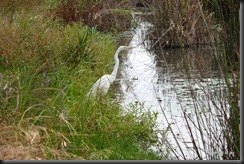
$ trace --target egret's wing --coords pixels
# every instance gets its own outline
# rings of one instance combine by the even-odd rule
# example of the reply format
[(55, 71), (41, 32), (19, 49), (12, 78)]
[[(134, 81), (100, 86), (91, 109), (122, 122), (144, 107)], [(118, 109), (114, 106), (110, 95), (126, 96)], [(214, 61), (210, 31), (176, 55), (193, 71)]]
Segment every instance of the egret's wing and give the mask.
[(109, 88), (111, 83), (112, 83), (110, 80), (109, 75), (104, 75), (98, 80), (97, 81), (94, 85), (96, 88), (102, 90), (103, 91), (107, 91), (105, 90)]
[(91, 89), (88, 94), (90, 96), (95, 97), (99, 94), (105, 94), (107, 93), (109, 88), (111, 84), (114, 80), (114, 77), (110, 75), (104, 75), (99, 79), (98, 79)]

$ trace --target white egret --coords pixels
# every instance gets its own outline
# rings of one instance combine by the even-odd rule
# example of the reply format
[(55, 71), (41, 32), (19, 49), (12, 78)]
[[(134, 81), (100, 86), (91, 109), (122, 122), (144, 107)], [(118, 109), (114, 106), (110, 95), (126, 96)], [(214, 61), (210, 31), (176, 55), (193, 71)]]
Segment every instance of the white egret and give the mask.
[(117, 50), (114, 55), (115, 63), (113, 71), (111, 74), (104, 75), (99, 79), (96, 82), (92, 87), (88, 93), (87, 96), (93, 98), (99, 97), (106, 94), (108, 91), (111, 84), (115, 81), (119, 65), (119, 61), (118, 56), (120, 52), (124, 50), (128, 50), (134, 47), (126, 46), (120, 46)]

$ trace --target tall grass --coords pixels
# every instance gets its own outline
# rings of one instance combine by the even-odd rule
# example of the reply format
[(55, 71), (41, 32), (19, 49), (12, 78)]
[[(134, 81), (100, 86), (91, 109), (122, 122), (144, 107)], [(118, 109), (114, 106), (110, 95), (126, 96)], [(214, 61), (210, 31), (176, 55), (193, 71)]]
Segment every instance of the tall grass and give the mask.
[[(108, 34), (99, 33), (95, 28), (90, 28), (78, 23), (65, 23), (55, 20), (53, 10), (47, 10), (54, 6), (58, 6), (55, 1), (45, 1), (25, 8), (20, 5), (15, 7), (13, 12), (9, 11), (10, 4), (5, 3), (1, 6), (0, 19), (1, 26), (0, 31), (0, 103), (1, 115), (0, 113), (1, 125), (0, 142), (1, 148), (0, 159), (82, 159), (93, 160), (116, 159), (162, 159), (154, 152), (150, 151), (146, 145), (152, 144), (151, 138), (157, 137), (152, 131), (154, 124), (153, 118), (148, 114), (140, 116), (135, 111), (122, 116), (122, 110), (119, 104), (115, 101), (110, 101), (111, 94), (109, 94), (99, 101), (88, 102), (86, 94), (95, 81), (102, 75), (110, 71), (113, 67), (113, 54), (118, 46), (113, 43), (114, 37)], [(19, 150), (23, 150), (23, 153), (13, 153)], [(21, 4), (26, 5), (20, 1), (17, 2)]]
[[(151, 11), (153, 11), (153, 16), (150, 21), (154, 21), (154, 29), (151, 33), (151, 38), (155, 41), (155, 45), (166, 47), (182, 47), (195, 46), (201, 44), (210, 44), (209, 36), (207, 28), (205, 28), (205, 24), (203, 19), (201, 13), (202, 4), (199, 5), (197, 1), (191, 0), (180, 0), (168, 1), (170, 0), (163, 1), (157, 0), (153, 0), (151, 7)], [(204, 11), (206, 15), (205, 20), (209, 26), (215, 42), (218, 43), (220, 42), (220, 34), (222, 30), (220, 26), (213, 21), (212, 14)]]
[[(153, 46), (157, 46), (161, 50), (165, 47), (178, 47), (201, 45), (206, 43), (214, 48), (213, 55), (218, 71), (218, 75), (219, 87), (225, 88), (225, 91), (214, 87), (214, 91), (209, 91), (209, 86), (203, 86), (198, 82), (196, 83), (207, 98), (208, 104), (203, 104), (195, 94), (190, 82), (189, 86), (192, 93), (192, 99), (195, 105), (193, 113), (195, 118), (188, 117), (183, 107), (181, 111), (187, 126), (188, 132), (193, 148), (192, 152), (196, 153), (196, 159), (221, 160), (219, 159), (230, 160), (240, 160), (240, 74), (239, 31), (240, 27), (239, 18), (239, 13), (240, 5), (238, 1), (219, 1), (215, 0), (201, 1), (182, 0), (170, 1), (155, 1), (150, 10), (154, 11), (154, 18), (153, 22), (155, 28), (151, 36), (156, 38)], [(187, 79), (195, 81), (201, 81), (201, 78), (196, 79), (192, 78), (189, 70), (191, 63), (185, 60), (185, 68)], [(179, 144), (178, 152), (169, 147), (173, 154), (174, 158), (178, 158), (178, 153), (184, 159), (186, 159), (186, 155)], [(175, 131), (169, 132), (176, 136)], [(173, 138), (178, 143), (177, 136)], [(202, 146), (198, 145), (199, 138)], [(204, 113), (205, 109), (210, 112)], [(203, 63), (207, 65), (210, 63)]]

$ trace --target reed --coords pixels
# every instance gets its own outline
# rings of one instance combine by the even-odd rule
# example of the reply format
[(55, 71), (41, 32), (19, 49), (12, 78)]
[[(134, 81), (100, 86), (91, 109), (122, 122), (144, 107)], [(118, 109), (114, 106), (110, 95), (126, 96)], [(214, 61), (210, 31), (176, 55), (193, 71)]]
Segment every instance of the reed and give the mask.
[[(201, 1), (181, 0), (179, 1), (155, 1), (152, 10), (155, 11), (154, 16), (154, 22), (155, 28), (151, 35), (155, 40), (153, 45), (162, 51), (166, 47), (179, 47), (208, 44), (212, 47), (213, 53), (213, 60), (217, 69), (217, 79), (220, 87), (225, 89), (214, 88), (209, 92), (209, 86), (203, 86), (198, 82), (203, 80), (201, 76), (198, 78), (191, 78), (191, 59), (186, 59), (182, 68), (189, 79), (189, 89), (192, 94), (191, 98), (194, 103), (193, 117), (190, 117), (183, 107), (181, 112), (186, 124), (193, 149), (195, 155), (195, 159), (220, 160), (240, 160), (240, 72), (239, 33), (240, 25), (239, 12), (240, 4), (236, 1), (215, 1), (217, 0)], [(183, 151), (183, 147), (178, 144), (179, 148), (176, 152), (169, 144), (168, 149), (171, 151), (173, 159), (179, 159), (179, 155), (182, 159), (187, 159), (186, 155), (187, 153)], [(196, 94), (190, 82), (194, 81), (207, 99), (207, 104), (203, 104)], [(206, 59), (193, 62), (198, 65), (199, 73), (209, 64)], [(171, 130), (167, 133), (171, 133), (176, 143), (180, 143), (175, 132)], [(183, 48), (181, 53), (184, 53)], [(214, 81), (209, 82), (214, 84)]]
[[(165, 0), (167, 1), (153, 0), (150, 10), (153, 11), (153, 17), (149, 20), (154, 24), (154, 28), (151, 34), (151, 39), (155, 40), (155, 45), (166, 47), (182, 47), (195, 46), (201, 44), (210, 44), (209, 36), (207, 28), (205, 28), (205, 23), (201, 14), (201, 9), (203, 5), (202, 2), (198, 4), (198, 1), (190, 0), (177, 0), (171, 1)], [(215, 43), (220, 43), (220, 37), (222, 30), (220, 25), (213, 21), (213, 15), (204, 10), (205, 16), (205, 20), (208, 25), (210, 30), (213, 35)]]

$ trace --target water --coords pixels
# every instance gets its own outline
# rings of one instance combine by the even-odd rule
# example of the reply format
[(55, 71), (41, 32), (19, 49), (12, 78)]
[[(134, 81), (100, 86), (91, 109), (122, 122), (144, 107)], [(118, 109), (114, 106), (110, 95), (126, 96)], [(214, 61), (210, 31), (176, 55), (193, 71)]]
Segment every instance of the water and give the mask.
[[(214, 153), (211, 147), (204, 147), (203, 140), (207, 143), (212, 142), (202, 137), (197, 127), (201, 126), (203, 129), (207, 129), (203, 136), (208, 131), (214, 132), (217, 137), (222, 135), (218, 125), (214, 125), (219, 122), (219, 118), (224, 114), (219, 109), (228, 108), (224, 95), (226, 86), (223, 80), (218, 77), (215, 61), (213, 57), (213, 50), (208, 47), (198, 48), (176, 49), (164, 50), (159, 53), (151, 52), (148, 49), (150, 42), (146, 39), (146, 35), (150, 30), (152, 24), (142, 21), (139, 14), (134, 14), (134, 20), (140, 24), (134, 31), (134, 35), (129, 46), (137, 46), (129, 51), (127, 56), (122, 59), (119, 78), (120, 90), (120, 96), (121, 104), (125, 109), (131, 106), (131, 104), (136, 104), (142, 107), (145, 111), (150, 110), (158, 113), (157, 123), (162, 131), (168, 128), (167, 138), (163, 137), (162, 133), (157, 134), (162, 138), (162, 146), (169, 147), (175, 152), (173, 156), (179, 159), (198, 159), (199, 154), (203, 159), (209, 158), (205, 149), (211, 154)], [(193, 135), (195, 144), (204, 150), (198, 152), (194, 151), (194, 146), (192, 141), (191, 132)], [(202, 121), (201, 116), (207, 118)], [(217, 144), (224, 144), (223, 141)], [(195, 96), (195, 101), (191, 98)], [(218, 98), (223, 96), (223, 100)], [(187, 117), (188, 122), (185, 121)], [(188, 128), (190, 125), (191, 129)]]

